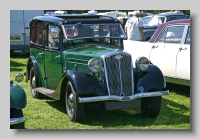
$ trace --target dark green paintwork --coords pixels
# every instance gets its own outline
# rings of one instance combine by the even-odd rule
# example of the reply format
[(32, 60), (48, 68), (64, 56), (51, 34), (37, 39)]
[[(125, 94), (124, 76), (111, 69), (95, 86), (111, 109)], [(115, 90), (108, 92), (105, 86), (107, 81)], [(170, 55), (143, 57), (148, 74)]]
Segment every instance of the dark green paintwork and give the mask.
[(13, 85), (10, 85), (10, 108), (19, 108), (21, 109), (26, 107), (27, 102), (26, 98), (26, 94), (24, 90), (24, 89), (19, 86), (15, 84), (11, 84)]
[[(86, 46), (73, 49), (63, 52), (63, 56), (66, 56), (62, 58), (66, 59), (66, 69), (68, 70), (74, 68), (74, 65), (77, 64), (78, 68), (81, 69), (88, 71), (88, 67), (87, 65), (89, 60), (93, 58), (101, 59), (101, 56), (113, 51), (117, 49), (108, 48), (99, 46), (100, 45), (96, 46), (92, 45), (94, 46)], [(64, 64), (63, 66), (65, 66)]]
[(30, 51), (30, 55), (35, 57), (39, 68), (38, 71), (39, 69), (41, 80), (42, 86), (47, 87), (46, 82), (44, 79), (45, 75), (44, 64), (44, 58), (40, 53), (44, 52), (42, 51), (44, 50), (40, 49), (31, 48)]

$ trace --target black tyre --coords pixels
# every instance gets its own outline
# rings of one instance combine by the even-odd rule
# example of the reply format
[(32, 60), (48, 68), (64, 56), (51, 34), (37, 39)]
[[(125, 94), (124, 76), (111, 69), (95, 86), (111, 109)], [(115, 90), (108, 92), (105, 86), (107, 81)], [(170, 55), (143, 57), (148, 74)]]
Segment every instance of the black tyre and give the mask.
[[(12, 118), (23, 117), (23, 113), (22, 109), (17, 109), (11, 108), (10, 111), (10, 118)], [(24, 122), (22, 123), (17, 124), (13, 125), (10, 125), (10, 129), (25, 129), (25, 125)]]
[(152, 118), (155, 118), (159, 115), (161, 107), (161, 101), (162, 97), (160, 96), (156, 96), (158, 97), (150, 97), (142, 98), (141, 103), (141, 111), (144, 116)]
[(30, 76), (29, 74), (30, 80), (30, 87), (31, 93), (33, 98), (40, 98), (42, 96), (38, 91), (37, 93), (36, 89), (38, 85), (38, 81), (34, 67), (32, 67), (30, 71)]
[(67, 114), (70, 120), (71, 121), (75, 122), (79, 122), (79, 121), (83, 120), (84, 114), (84, 104), (82, 103), (78, 103), (78, 94), (76, 93), (74, 88), (73, 87), (71, 82), (69, 81), (67, 84), (66, 89), (66, 93), (65, 98), (66, 108)]

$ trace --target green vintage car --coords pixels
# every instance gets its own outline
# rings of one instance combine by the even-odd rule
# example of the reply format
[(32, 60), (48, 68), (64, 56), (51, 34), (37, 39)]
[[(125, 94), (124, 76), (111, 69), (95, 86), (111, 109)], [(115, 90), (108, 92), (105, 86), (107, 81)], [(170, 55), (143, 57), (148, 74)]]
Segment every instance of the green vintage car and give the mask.
[[(27, 118), (23, 116), (23, 110), (26, 107), (27, 103), (26, 94), (23, 88), (15, 83), (11, 80), (10, 83), (10, 129), (24, 129), (25, 127), (24, 121), (25, 122)], [(15, 81), (18, 82), (22, 82), (24, 77), (24, 75), (20, 73), (15, 76)]]
[(64, 15), (38, 16), (32, 19), (30, 23), (30, 56), (28, 59), (26, 73), (26, 83), (30, 82), (31, 93), (34, 98), (40, 98), (44, 95), (56, 100), (60, 100), (62, 96), (65, 98), (67, 115), (71, 121), (78, 122), (84, 119), (84, 109), (85, 103), (99, 103), (104, 104), (106, 110), (110, 110), (130, 108), (136, 108), (140, 107), (142, 114), (148, 117), (157, 117), (160, 111), (162, 95), (170, 94), (168, 90), (164, 90), (166, 85), (163, 75), (159, 68), (151, 63), (146, 57), (140, 57), (134, 60), (136, 65), (133, 65), (131, 55), (123, 50), (123, 40), (127, 38), (127, 37), (120, 23), (117, 19), (111, 17), (99, 15), (75, 14), (62, 14)]

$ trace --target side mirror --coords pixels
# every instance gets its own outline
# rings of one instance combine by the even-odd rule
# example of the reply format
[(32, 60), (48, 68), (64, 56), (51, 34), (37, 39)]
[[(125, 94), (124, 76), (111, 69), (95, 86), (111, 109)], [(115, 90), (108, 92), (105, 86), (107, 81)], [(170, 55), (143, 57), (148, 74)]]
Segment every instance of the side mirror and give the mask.
[(24, 75), (22, 73), (18, 73), (17, 75), (16, 73), (15, 80), (17, 82), (22, 82), (24, 78)]
[(76, 26), (70, 26), (66, 28), (66, 33), (67, 37), (74, 37), (78, 35), (78, 30)]

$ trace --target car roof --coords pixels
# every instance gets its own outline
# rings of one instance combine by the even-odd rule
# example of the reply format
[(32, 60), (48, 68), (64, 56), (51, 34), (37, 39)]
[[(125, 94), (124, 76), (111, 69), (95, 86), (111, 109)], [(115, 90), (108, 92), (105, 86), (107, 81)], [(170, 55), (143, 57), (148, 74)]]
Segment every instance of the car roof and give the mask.
[(41, 16), (37, 16), (33, 18), (31, 22), (38, 21), (49, 22), (57, 24), (70, 24), (77, 23), (77, 21), (78, 21), (82, 23), (120, 23), (117, 19), (109, 16), (100, 15), (96, 15), (80, 14), (60, 14), (58, 15)]
[(165, 26), (170, 25), (175, 25), (186, 24), (190, 24), (190, 19), (183, 19), (181, 20), (175, 20), (167, 22), (164, 23), (159, 25), (152, 37), (150, 38), (149, 42), (154, 42), (157, 37), (158, 34)]

